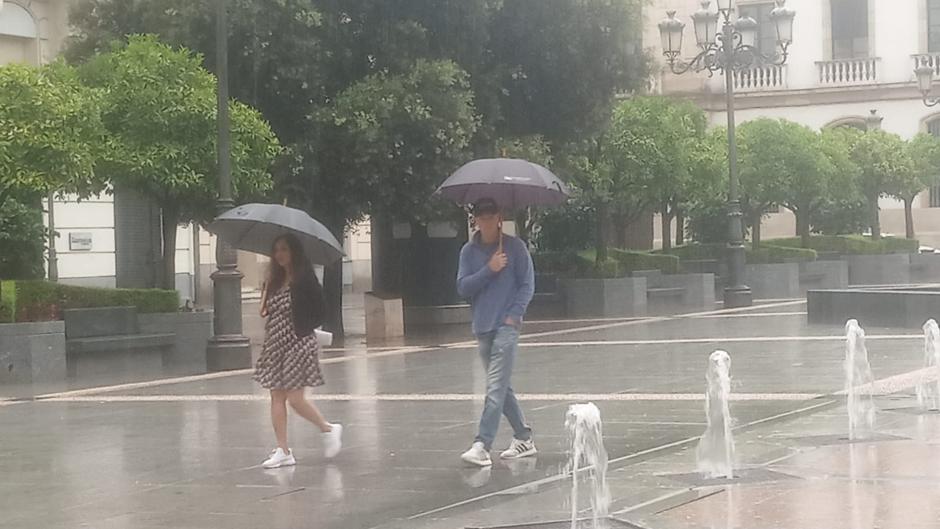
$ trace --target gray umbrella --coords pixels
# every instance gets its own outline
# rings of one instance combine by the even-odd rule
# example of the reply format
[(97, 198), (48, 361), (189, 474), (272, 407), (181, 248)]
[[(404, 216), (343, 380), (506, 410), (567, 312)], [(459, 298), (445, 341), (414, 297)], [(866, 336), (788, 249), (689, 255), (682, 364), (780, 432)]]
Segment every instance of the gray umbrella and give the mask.
[(436, 193), (460, 204), (472, 204), (482, 198), (492, 198), (501, 208), (510, 210), (531, 206), (564, 204), (569, 195), (568, 188), (557, 176), (543, 166), (520, 159), (498, 158), (496, 159), (481, 159), (470, 162), (461, 167), (440, 186)]
[(344, 254), (342, 246), (325, 226), (302, 211), (284, 206), (269, 204), (246, 204), (227, 211), (218, 217), (208, 226), (208, 230), (235, 248), (255, 253), (270, 255), (274, 239), (289, 232), (298, 237), (303, 245), (307, 257), (312, 263), (322, 265), (330, 264), (342, 258)]

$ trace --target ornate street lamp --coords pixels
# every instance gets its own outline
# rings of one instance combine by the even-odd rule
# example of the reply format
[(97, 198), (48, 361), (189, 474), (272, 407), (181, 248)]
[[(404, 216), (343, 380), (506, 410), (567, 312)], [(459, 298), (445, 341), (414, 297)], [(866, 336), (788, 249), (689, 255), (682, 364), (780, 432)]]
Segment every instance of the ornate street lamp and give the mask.
[(922, 65), (916, 68), (915, 72), (917, 79), (918, 87), (922, 95), (923, 101), (926, 106), (931, 107), (940, 104), (940, 97), (933, 97), (930, 95), (933, 83), (935, 69), (927, 63), (923, 61)]
[[(241, 284), (242, 274), (237, 268), (237, 253), (231, 246), (217, 238), (216, 259), (218, 268), (212, 275), (214, 308), (213, 335), (210, 339), (207, 348), (207, 366), (209, 371), (222, 371), (251, 367), (251, 341), (243, 335)], [(217, 212), (221, 213), (234, 207), (231, 165), (231, 148), (228, 79), (228, 41), (227, 0), (216, 0), (216, 42), (218, 86), (217, 95), (217, 149), (219, 180), (219, 196), (217, 202)]]
[[(758, 22), (749, 17), (734, 17), (736, 0), (717, 0), (717, 12), (711, 10), (711, 0), (702, 0), (700, 9), (692, 15), (697, 44), (701, 51), (689, 61), (680, 60), (684, 23), (676, 17), (675, 11), (669, 11), (659, 26), (663, 44), (663, 53), (673, 74), (679, 75), (692, 71), (696, 72), (707, 71), (710, 76), (717, 72), (725, 76), (728, 125), (729, 178), (729, 231), (728, 256), (729, 284), (724, 293), (725, 308), (750, 306), (752, 302), (751, 289), (744, 284), (745, 262), (744, 229), (740, 202), (735, 131), (734, 96), (734, 72), (745, 70), (761, 65), (783, 65), (788, 57), (788, 50), (793, 40), (794, 11), (786, 7), (786, 0), (776, 0), (776, 6), (769, 16), (775, 27), (777, 48), (773, 54), (765, 55), (756, 47)], [(721, 26), (720, 33), (717, 26), (720, 20)]]

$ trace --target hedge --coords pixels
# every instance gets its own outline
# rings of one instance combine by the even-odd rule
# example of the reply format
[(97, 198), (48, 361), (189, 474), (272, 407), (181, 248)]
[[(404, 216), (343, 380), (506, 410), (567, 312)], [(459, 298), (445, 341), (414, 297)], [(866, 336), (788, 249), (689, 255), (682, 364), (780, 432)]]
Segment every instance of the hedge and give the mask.
[(178, 293), (173, 290), (143, 289), (114, 289), (81, 287), (37, 280), (38, 281), (15, 281), (12, 290), (6, 283), (3, 288), (4, 297), (8, 289), (13, 291), (13, 306), (14, 322), (47, 321), (61, 319), (61, 311), (66, 309), (122, 306), (135, 306), (139, 313), (160, 313), (175, 312), (179, 310), (180, 302)]
[[(784, 246), (776, 244), (764, 244), (756, 251), (751, 246), (746, 247), (746, 260), (748, 264), (766, 264), (790, 262), (800, 262), (815, 261), (817, 257), (817, 250)], [(692, 244), (673, 248), (667, 251), (668, 255), (676, 256), (682, 260), (719, 260), (725, 257), (726, 245), (718, 243)]]
[(626, 275), (620, 263), (612, 258), (597, 264), (585, 251), (580, 254), (570, 251), (549, 251), (532, 254), (535, 270), (540, 273), (553, 274), (564, 277), (579, 278), (618, 278)]
[(15, 285), (13, 281), (0, 281), (0, 324), (5, 323), (11, 323), (14, 321), (13, 316), (13, 309), (15, 306)]
[[(912, 239), (885, 237), (878, 241), (874, 241), (869, 237), (858, 235), (828, 236), (815, 235), (810, 238), (809, 248), (818, 252), (835, 253), (846, 255), (874, 255), (900, 253), (917, 253), (920, 246), (919, 241)], [(768, 243), (775, 246), (788, 247), (802, 247), (802, 242), (800, 238), (771, 239)]]
[(616, 249), (610, 249), (610, 256), (621, 264), (622, 269), (628, 272), (632, 272), (646, 270), (658, 270), (665, 274), (678, 274), (680, 260), (677, 256), (666, 254), (654, 254), (645, 252)]

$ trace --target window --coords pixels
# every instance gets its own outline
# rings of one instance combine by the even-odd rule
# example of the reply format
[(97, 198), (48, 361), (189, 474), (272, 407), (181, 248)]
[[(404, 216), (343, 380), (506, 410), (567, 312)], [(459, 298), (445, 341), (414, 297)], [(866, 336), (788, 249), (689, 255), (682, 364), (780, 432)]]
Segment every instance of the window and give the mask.
[[(929, 207), (934, 208), (940, 207), (940, 186), (932, 186), (929, 191)], [(928, 133), (936, 137), (940, 137), (940, 118), (936, 118), (927, 123)]]
[(832, 56), (834, 60), (860, 58), (869, 57), (868, 20), (868, 0), (830, 0), (831, 8)]
[(940, 53), (940, 0), (927, 0), (928, 42), (928, 53)]
[(739, 5), (740, 17), (750, 17), (759, 23), (756, 42), (759, 52), (765, 55), (773, 55), (776, 51), (776, 44), (777, 38), (775, 25), (770, 17), (770, 14), (775, 6), (773, 2), (766, 2), (757, 4)]

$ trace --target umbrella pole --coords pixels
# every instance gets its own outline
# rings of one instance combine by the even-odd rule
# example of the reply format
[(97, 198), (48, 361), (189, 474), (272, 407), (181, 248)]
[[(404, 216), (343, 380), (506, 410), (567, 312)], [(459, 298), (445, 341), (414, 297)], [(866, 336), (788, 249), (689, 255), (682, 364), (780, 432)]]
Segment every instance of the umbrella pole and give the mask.
[(501, 254), (503, 253), (503, 224), (501, 220), (499, 223), (499, 236), (498, 249), (498, 253)]

